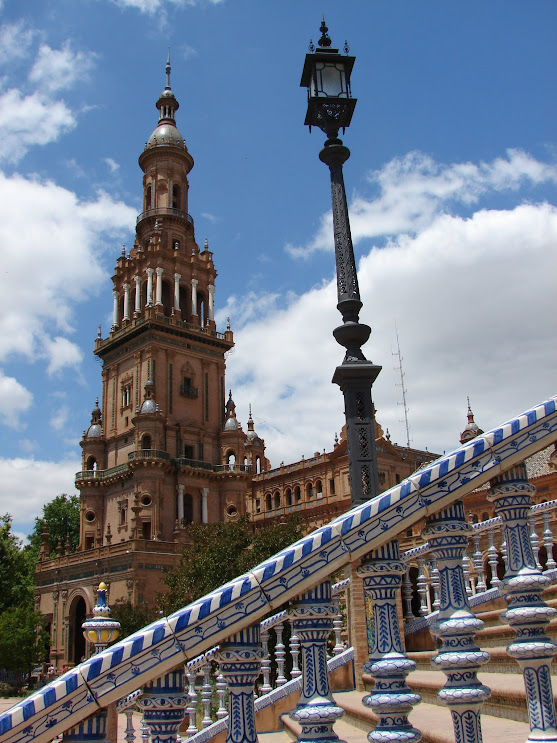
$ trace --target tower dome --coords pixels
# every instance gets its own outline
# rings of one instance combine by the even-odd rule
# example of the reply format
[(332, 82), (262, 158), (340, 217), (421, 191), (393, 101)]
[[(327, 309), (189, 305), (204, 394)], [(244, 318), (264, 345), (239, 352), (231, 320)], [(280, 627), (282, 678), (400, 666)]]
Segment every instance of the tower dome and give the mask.
[(86, 431), (85, 436), (87, 438), (98, 438), (102, 437), (101, 412), (99, 406), (99, 401), (97, 397), (92, 413), (91, 423)]
[(155, 386), (153, 380), (148, 380), (145, 384), (144, 388), (145, 392), (144, 400), (140, 408), (139, 412), (142, 414), (149, 413), (153, 413), (157, 412), (157, 408), (154, 396), (154, 388)]
[(166, 67), (166, 85), (156, 104), (159, 111), (159, 121), (157, 126), (150, 136), (145, 146), (145, 150), (160, 146), (172, 146), (180, 148), (187, 151), (185, 140), (176, 126), (175, 117), (175, 113), (180, 106), (170, 87), (170, 75), (171, 69), (169, 56), (168, 55)]
[(468, 402), (468, 411), (467, 415), (468, 421), (466, 426), (460, 437), (460, 442), (463, 444), (467, 442), (484, 433), (475, 422), (473, 413), (471, 409), (470, 404), (469, 398), (467, 398)]
[(238, 422), (236, 418), (235, 404), (232, 398), (231, 389), (229, 393), (229, 398), (226, 405), (226, 418), (224, 426), (224, 431), (233, 431), (238, 430), (239, 426)]

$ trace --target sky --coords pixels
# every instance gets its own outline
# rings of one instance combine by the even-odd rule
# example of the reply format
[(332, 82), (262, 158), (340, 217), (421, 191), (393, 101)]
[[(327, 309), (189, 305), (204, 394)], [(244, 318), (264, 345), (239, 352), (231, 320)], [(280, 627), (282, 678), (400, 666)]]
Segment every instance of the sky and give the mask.
[(383, 368), (372, 389), (378, 421), (394, 442), (407, 443), (399, 358), (402, 368), (411, 446), (440, 453), (453, 449), (465, 424), (468, 395), (478, 424), (486, 431), (556, 393), (557, 166), (555, 78), (557, 5), (551, 0), (471, 0), (467, 3), (329, 0), (0, 0), (0, 500), (0, 513), (12, 513), (16, 534), (28, 534), (43, 505), (61, 492), (74, 493), (74, 475), (81, 467), (79, 442), (101, 388), (101, 367), (92, 350), (99, 323), (105, 338), (111, 324), (113, 268), (123, 246), (133, 246), (135, 218), (141, 210), (142, 184), (137, 158), (157, 121), (156, 101), (163, 88), (165, 59), (170, 46), (173, 90), (180, 104), (176, 122), (196, 163), (190, 175), (189, 207), (200, 245), (207, 238), (217, 267), (216, 316), (219, 331), (230, 317), (236, 345), (227, 358), (227, 387), (232, 390), (239, 420), (246, 427), (249, 403), (273, 467), (330, 449), (343, 424), (343, 399), (331, 378), (343, 355), (331, 332), (340, 322), (336, 301), (329, 173), (317, 157), (325, 136), (304, 126), (307, 93), (298, 85), (310, 38), (317, 43), (322, 12), (334, 45), (342, 49), (346, 40), (356, 60), (351, 82), (357, 109), (343, 139), (352, 154), (344, 169), (363, 308), (359, 318), (373, 328), (365, 356)]

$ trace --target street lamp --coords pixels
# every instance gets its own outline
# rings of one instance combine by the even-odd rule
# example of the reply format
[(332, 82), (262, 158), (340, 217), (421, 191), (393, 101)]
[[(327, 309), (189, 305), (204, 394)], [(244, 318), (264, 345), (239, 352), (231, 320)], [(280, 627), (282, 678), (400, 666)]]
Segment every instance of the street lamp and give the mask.
[(330, 169), (337, 282), (338, 309), (342, 316), (343, 324), (332, 331), (336, 341), (347, 350), (342, 364), (336, 368), (332, 381), (339, 385), (344, 396), (352, 505), (359, 505), (379, 494), (379, 486), (375, 440), (375, 427), (371, 388), (382, 368), (366, 359), (361, 349), (369, 337), (372, 328), (359, 322), (359, 313), (362, 308), (353, 249), (342, 167), (351, 154), (338, 137), (339, 130), (349, 126), (356, 103), (351, 94), (350, 79), (355, 57), (348, 56), (348, 48), (345, 43), (345, 56), (341, 55), (338, 49), (332, 48), (327, 26), (323, 18), (320, 28), (321, 36), (316, 49), (310, 41), (310, 52), (306, 56), (300, 85), (307, 88), (308, 102), (305, 125), (319, 127), (328, 137), (318, 156)]

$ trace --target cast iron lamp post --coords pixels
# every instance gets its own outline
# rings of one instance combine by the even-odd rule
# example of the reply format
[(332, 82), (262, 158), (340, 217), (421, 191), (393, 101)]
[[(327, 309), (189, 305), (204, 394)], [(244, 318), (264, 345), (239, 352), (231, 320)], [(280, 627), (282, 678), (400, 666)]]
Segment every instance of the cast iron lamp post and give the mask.
[(374, 412), (370, 389), (382, 368), (366, 359), (361, 349), (369, 337), (372, 328), (359, 322), (359, 313), (362, 308), (353, 249), (342, 167), (351, 154), (338, 137), (339, 129), (349, 126), (357, 100), (351, 97), (350, 76), (356, 58), (348, 55), (348, 49), (345, 44), (346, 56), (341, 55), (337, 49), (332, 49), (324, 19), (320, 26), (321, 36), (316, 50), (310, 42), (310, 53), (306, 55), (300, 86), (308, 88), (308, 105), (305, 122), (309, 127), (318, 126), (328, 137), (318, 157), (330, 168), (335, 253), (336, 259), (338, 309), (342, 316), (343, 324), (332, 331), (336, 341), (347, 350), (342, 364), (336, 368), (332, 381), (339, 385), (344, 395), (352, 505), (358, 505), (379, 494), (379, 490), (375, 438)]

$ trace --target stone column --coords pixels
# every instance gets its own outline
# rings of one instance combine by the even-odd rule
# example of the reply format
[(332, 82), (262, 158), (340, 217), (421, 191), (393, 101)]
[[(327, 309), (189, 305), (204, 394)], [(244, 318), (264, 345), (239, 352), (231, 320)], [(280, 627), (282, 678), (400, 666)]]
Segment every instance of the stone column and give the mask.
[(373, 551), (369, 557), (363, 561), (357, 572), (363, 579), (365, 593), (372, 600), (374, 627), (374, 645), (364, 669), (375, 679), (375, 686), (372, 692), (362, 700), (365, 707), (370, 707), (380, 718), (374, 730), (368, 734), (369, 743), (381, 743), (385, 741), (415, 743), (421, 740), (421, 733), (408, 722), (408, 715), (412, 708), (421, 701), (421, 697), (411, 691), (406, 682), (406, 675), (415, 669), (416, 663), (409, 659), (404, 652), (399, 629), (397, 602), (403, 577), (408, 566), (400, 560), (398, 540), (394, 540)]
[(180, 296), (179, 292), (180, 288), (180, 283), (181, 275), (175, 272), (174, 277), (174, 308), (177, 312), (180, 308)]
[(208, 317), (209, 321), (214, 322), (214, 303), (215, 285), (208, 285)]
[(134, 316), (137, 317), (140, 315), (141, 309), (141, 276), (135, 276), (134, 279), (136, 285), (135, 304)]
[(147, 278), (147, 290), (146, 305), (150, 307), (154, 303), (152, 302), (153, 294), (153, 279), (154, 269), (150, 268), (146, 268)]
[(126, 282), (123, 286), (124, 290), (124, 304), (123, 319), (127, 321), (131, 318), (129, 318), (129, 296), (130, 284)]
[(321, 741), (332, 743), (339, 740), (333, 729), (333, 723), (344, 714), (344, 710), (335, 703), (330, 690), (328, 675), (326, 644), (331, 631), (336, 610), (331, 601), (331, 583), (327, 581), (304, 593), (294, 602), (288, 612), (292, 622), (292, 629), (299, 639), (302, 659), (302, 691), (296, 708), (290, 713), (290, 717), (302, 726), (302, 731), (298, 738), (298, 743)]
[(192, 316), (196, 317), (198, 315), (197, 306), (197, 291), (198, 279), (191, 279), (191, 288), (192, 296), (191, 294), (192, 304)]
[(221, 672), (228, 684), (229, 698), (229, 719), (226, 743), (257, 743), (257, 735), (255, 723), (254, 686), (260, 672), (261, 662), (264, 655), (260, 642), (259, 623), (237, 633), (220, 645), (219, 649), (215, 654), (215, 660), (219, 661)]
[(441, 648), (431, 661), (432, 665), (446, 674), (447, 678), (445, 685), (438, 693), (439, 700), (450, 709), (453, 722), (455, 738), (460, 743), (481, 743), (482, 737), (480, 718), (481, 706), (492, 692), (477, 679), (477, 672), (489, 659), (489, 654), (478, 647), (474, 641), (474, 636), (483, 626), (483, 622), (475, 616), (470, 607), (466, 587), (462, 559), (467, 547), (472, 527), (466, 523), (463, 501), (457, 501), (451, 506), (428, 518), (422, 535), (429, 543), (431, 557), (435, 559), (438, 567), (441, 592), (439, 612), (435, 621), (430, 627), (431, 633), (444, 641)]
[(178, 524), (179, 528), (183, 528), (184, 510), (184, 498), (183, 500), (184, 488), (185, 486), (182, 484), (178, 484), (177, 507), (177, 514)]
[(522, 462), (491, 481), (491, 490), (486, 498), (494, 503), (496, 512), (503, 522), (508, 564), (506, 573), (499, 586), (499, 591), (505, 595), (508, 608), (501, 615), (501, 619), (510, 625), (516, 634), (516, 638), (507, 649), (507, 653), (517, 661), (522, 671), (525, 686), (531, 733), (527, 741), (557, 741), (557, 721), (550, 673), (552, 660), (557, 650), (557, 646), (545, 633), (546, 626), (557, 614), (557, 609), (548, 607), (541, 597), (543, 590), (550, 585), (550, 579), (538, 569), (529, 536), (528, 521), (532, 495), (536, 490), (527, 480), (526, 466)]
[(201, 503), (201, 519), (202, 523), (208, 523), (208, 496), (209, 488), (205, 487), (206, 488), (201, 488), (201, 494), (202, 498)]
[(162, 279), (163, 271), (162, 267), (157, 267), (156, 270), (157, 279), (156, 282), (156, 305), (161, 307), (162, 303)]
[(114, 288), (113, 293), (113, 314), (112, 331), (116, 330), (118, 327), (118, 292)]

